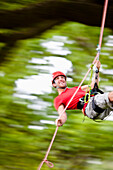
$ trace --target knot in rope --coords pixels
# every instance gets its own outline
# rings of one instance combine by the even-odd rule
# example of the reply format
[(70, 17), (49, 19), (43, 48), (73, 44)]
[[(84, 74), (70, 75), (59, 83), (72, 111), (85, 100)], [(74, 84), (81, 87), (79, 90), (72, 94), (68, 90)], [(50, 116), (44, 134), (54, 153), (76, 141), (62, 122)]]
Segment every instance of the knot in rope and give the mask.
[(53, 168), (54, 167), (53, 163), (48, 161), (49, 160), (43, 160), (47, 165), (49, 168)]

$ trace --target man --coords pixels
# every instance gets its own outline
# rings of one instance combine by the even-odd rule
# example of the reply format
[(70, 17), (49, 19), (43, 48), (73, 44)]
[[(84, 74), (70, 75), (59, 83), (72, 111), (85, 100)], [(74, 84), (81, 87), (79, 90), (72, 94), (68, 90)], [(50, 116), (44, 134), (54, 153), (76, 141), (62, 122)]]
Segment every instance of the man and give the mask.
[[(88, 85), (83, 85), (85, 86), (81, 86), (71, 102), (67, 108), (67, 110), (80, 109), (81, 109), (84, 114), (91, 119), (99, 119), (103, 120), (106, 116), (108, 116), (113, 109), (113, 92), (106, 93), (102, 94), (96, 94), (95, 96), (91, 95), (91, 97), (88, 103), (84, 103), (83, 99), (86, 94), (86, 92), (87, 88), (89, 92)], [(66, 122), (67, 118), (66, 111), (65, 113), (64, 109), (70, 100), (74, 93), (78, 87), (68, 88), (67, 89), (66, 79), (66, 75), (63, 73), (59, 71), (53, 73), (53, 77), (52, 82), (53, 87), (57, 88), (58, 93), (59, 95), (55, 98), (54, 103), (54, 105), (57, 111), (58, 111), (59, 117), (60, 118), (56, 119), (56, 124), (58, 127), (63, 125)], [(96, 78), (94, 78), (91, 84), (91, 89), (94, 89), (94, 85), (97, 84), (98, 86), (99, 77), (99, 73), (100, 65), (101, 65), (99, 61), (96, 61), (96, 64), (97, 70), (95, 74), (96, 74)]]

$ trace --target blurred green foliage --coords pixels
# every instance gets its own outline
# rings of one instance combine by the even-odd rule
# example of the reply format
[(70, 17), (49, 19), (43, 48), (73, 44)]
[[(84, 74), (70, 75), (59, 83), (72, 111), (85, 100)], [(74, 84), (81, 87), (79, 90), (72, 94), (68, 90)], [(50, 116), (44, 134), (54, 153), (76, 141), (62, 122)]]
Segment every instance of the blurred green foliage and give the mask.
[[(10, 170), (14, 169), (21, 170), (36, 170), (38, 166), (43, 159), (52, 137), (55, 129), (55, 125), (40, 123), (40, 120), (48, 120), (55, 121), (55, 118), (49, 118), (49, 115), (58, 115), (53, 106), (53, 99), (58, 95), (55, 89), (51, 92), (53, 93), (40, 95), (32, 94), (32, 96), (36, 96), (46, 102), (50, 102), (52, 106), (48, 106), (45, 110), (34, 110), (27, 107), (31, 102), (26, 99), (18, 98), (14, 96), (15, 90), (15, 81), (20, 78), (24, 79), (27, 76), (36, 75), (40, 73), (40, 70), (33, 69), (27, 66), (32, 57), (38, 58), (42, 58), (46, 56), (51, 56), (51, 53), (46, 51), (40, 44), (43, 40), (51, 40), (54, 35), (67, 36), (69, 40), (74, 40), (75, 44), (69, 44), (65, 43), (65, 46), (73, 53), (66, 56), (65, 57), (73, 63), (73, 74), (68, 72), (68, 76), (72, 78), (74, 82), (68, 82), (68, 87), (78, 85), (87, 69), (87, 65), (92, 62), (96, 54), (96, 46), (98, 42), (100, 32), (99, 28), (86, 26), (81, 24), (69, 22), (64, 24), (46, 32), (42, 36), (30, 40), (18, 41), (13, 49), (11, 49), (7, 55), (7, 60), (1, 63), (0, 70), (0, 91), (1, 95), (0, 100), (0, 170)], [(113, 170), (113, 140), (112, 136), (113, 132), (113, 123), (109, 121), (104, 121), (100, 123), (93, 122), (87, 118), (84, 123), (82, 122), (83, 118), (81, 111), (67, 111), (68, 119), (63, 127), (59, 128), (56, 138), (49, 155), (48, 160), (52, 161), (55, 165), (53, 170), (95, 170), (93, 169), (102, 170)], [(103, 88), (108, 85), (112, 85), (113, 80), (112, 75), (106, 75), (100, 72), (101, 81), (99, 86)], [(101, 63), (107, 65), (107, 69), (113, 69), (112, 57), (111, 59), (107, 56), (102, 55), (102, 57), (100, 57)], [(28, 125), (35, 125), (47, 128), (40, 130), (30, 129)], [(106, 37), (112, 32), (106, 28), (103, 35)], [(31, 53), (31, 50), (43, 51), (43, 54)], [(47, 170), (49, 169), (45, 163), (41, 170)], [(19, 4), (31, 2), (32, 1), (17, 1)], [(11, 3), (10, 1), (1, 1), (2, 4)], [(107, 39), (103, 39), (103, 47), (106, 40)], [(102, 49), (103, 52), (108, 52), (103, 49)], [(112, 55), (113, 51), (110, 51), (111, 55)], [(60, 57), (62, 56), (58, 55), (56, 56)], [(83, 82), (87, 84), (87, 81)]]
[(8, 9), (9, 10), (13, 10), (22, 8), (28, 6), (41, 2), (45, 1), (43, 0), (20, 0), (22, 1), (16, 0), (1, 0), (0, 3), (0, 9), (4, 10)]

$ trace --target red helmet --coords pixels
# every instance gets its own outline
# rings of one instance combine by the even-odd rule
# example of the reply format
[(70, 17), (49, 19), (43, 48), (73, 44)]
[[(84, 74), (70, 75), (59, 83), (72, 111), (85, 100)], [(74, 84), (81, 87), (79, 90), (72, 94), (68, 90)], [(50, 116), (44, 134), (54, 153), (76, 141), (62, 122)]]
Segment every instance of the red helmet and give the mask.
[(63, 72), (57, 71), (53, 73), (52, 76), (52, 84), (53, 84), (56, 77), (60, 76), (64, 76), (66, 80), (66, 76)]

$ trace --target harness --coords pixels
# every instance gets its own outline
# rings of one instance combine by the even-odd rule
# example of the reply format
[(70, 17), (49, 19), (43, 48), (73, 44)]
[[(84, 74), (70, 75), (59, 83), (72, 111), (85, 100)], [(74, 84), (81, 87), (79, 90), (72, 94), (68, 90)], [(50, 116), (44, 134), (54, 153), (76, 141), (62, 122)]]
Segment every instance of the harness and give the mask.
[[(79, 101), (77, 105), (77, 109), (78, 109), (82, 110), (83, 108), (84, 114), (86, 117), (85, 109), (88, 103), (89, 96), (89, 94), (91, 98), (92, 97), (93, 97), (92, 102), (92, 107), (95, 112), (97, 112), (97, 115), (93, 117), (93, 120), (97, 119), (97, 117), (98, 117), (100, 113), (102, 113), (105, 109), (100, 108), (98, 105), (97, 106), (94, 100), (94, 96), (100, 93), (101, 94), (105, 93), (104, 92), (98, 88), (98, 86), (96, 82), (95, 81), (94, 87), (91, 91), (90, 94), (88, 92), (86, 95), (86, 97), (84, 95), (83, 97), (79, 99)], [(85, 98), (86, 98), (86, 102), (85, 103)]]

